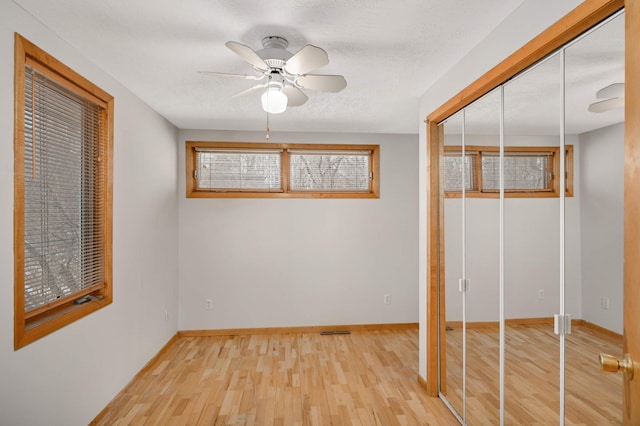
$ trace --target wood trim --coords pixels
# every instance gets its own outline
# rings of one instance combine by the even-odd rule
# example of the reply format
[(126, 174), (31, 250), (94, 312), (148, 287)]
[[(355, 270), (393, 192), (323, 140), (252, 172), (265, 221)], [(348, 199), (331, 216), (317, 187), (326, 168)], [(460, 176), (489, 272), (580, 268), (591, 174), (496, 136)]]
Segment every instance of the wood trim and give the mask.
[(291, 190), (290, 185), (290, 155), (282, 155), (281, 158), (281, 170), (283, 171), (281, 174), (281, 185), (284, 192), (287, 193)]
[(380, 171), (380, 146), (376, 144), (376, 148), (371, 157), (371, 169), (373, 178), (371, 188), (371, 192), (374, 198), (380, 198), (380, 184), (381, 180)]
[[(557, 178), (560, 173), (561, 166), (561, 162), (560, 147), (557, 147), (552, 158), (553, 165), (552, 166), (554, 175), (552, 179), (552, 183), (553, 193), (559, 197), (560, 193), (561, 180)], [(565, 182), (565, 197), (568, 196), (567, 191), (566, 179)], [(568, 171), (565, 167), (565, 176), (567, 176)], [(567, 161), (565, 157), (565, 166)], [(568, 148), (565, 152), (566, 153), (568, 152)]]
[[(559, 146), (504, 146), (504, 152), (507, 153), (513, 152), (520, 153), (540, 153), (541, 155), (550, 154), (554, 156), (559, 155)], [(474, 153), (488, 152), (499, 153), (499, 146), (473, 145), (465, 145), (465, 150), (467, 154)], [(444, 152), (461, 152), (461, 145), (444, 145)], [(567, 145), (568, 150), (573, 145)]]
[[(554, 325), (554, 317), (541, 317), (539, 318), (521, 318), (505, 319), (505, 325), (510, 326), (548, 325)], [(466, 325), (467, 329), (498, 328), (499, 326), (499, 321), (478, 321), (476, 322), (467, 322)], [(462, 321), (447, 321), (445, 326), (453, 328), (462, 328)], [(579, 326), (587, 324), (587, 322), (581, 319), (571, 319), (572, 326)], [(607, 331), (609, 330), (603, 329), (601, 329)]]
[(595, 331), (606, 336), (620, 341), (623, 339), (623, 335), (614, 331), (608, 329), (593, 323), (583, 320), (580, 325)]
[(624, 170), (624, 297), (623, 305), (624, 317), (624, 330), (623, 351), (631, 355), (636, 366), (636, 372), (633, 380), (624, 382), (625, 394), (623, 405), (623, 425), (640, 425), (640, 367), (640, 333), (638, 308), (640, 304), (640, 237), (640, 168), (640, 44), (637, 39), (640, 35), (640, 0), (627, 0), (625, 12), (625, 119)]
[(27, 321), (31, 319), (58, 307), (68, 304), (76, 299), (81, 297), (98, 291), (103, 289), (105, 284), (101, 283), (85, 289), (66, 297), (57, 300), (25, 313), (24, 316)]
[[(554, 191), (550, 190), (548, 191), (526, 192), (511, 192), (505, 191), (505, 198), (558, 198), (558, 195)], [(499, 192), (488, 192), (470, 191), (466, 191), (466, 198), (482, 198), (491, 199), (489, 198), (498, 199), (499, 197)], [(461, 198), (461, 193), (451, 192), (444, 195), (445, 198), (450, 199)], [(567, 194), (567, 197), (571, 197), (572, 195)]]
[(23, 43), (24, 39), (16, 34), (14, 42), (14, 202), (14, 327), (14, 348), (20, 347), (24, 337), (25, 328), (24, 291), (16, 291), (15, 289), (24, 288), (24, 222), (18, 218), (24, 218), (24, 150), (22, 146), (25, 136), (25, 126), (24, 122), (25, 106), (24, 102), (25, 96), (24, 84), (25, 76), (25, 49)]
[(107, 108), (103, 111), (105, 124), (105, 132), (104, 149), (102, 161), (105, 175), (103, 179), (103, 185), (104, 221), (102, 229), (103, 258), (104, 266), (103, 276), (105, 285), (101, 293), (105, 298), (106, 305), (112, 303), (113, 297), (113, 175), (114, 161), (113, 157), (114, 153), (114, 119), (115, 99), (111, 98), (107, 103)]
[(178, 333), (175, 333), (152, 359), (147, 362), (134, 378), (133, 380), (135, 380), (143, 374), (151, 369), (156, 364), (158, 359), (177, 341), (179, 337)]
[(193, 142), (186, 142), (185, 147), (185, 170), (186, 192), (186, 196), (187, 198), (191, 196), (195, 193), (195, 179), (194, 174), (197, 166), (196, 163), (196, 157)]
[(272, 198), (295, 199), (305, 198), (324, 199), (376, 199), (381, 197), (374, 193), (352, 192), (325, 192), (321, 193), (317, 192), (246, 192), (242, 191), (234, 192), (222, 192), (198, 190), (189, 194), (187, 198), (199, 199), (206, 198)]
[(291, 143), (273, 143), (251, 142), (207, 141), (185, 141), (188, 146), (205, 148), (230, 149), (254, 149), (307, 150), (318, 150), (357, 151), (364, 151), (368, 150), (372, 151), (379, 148), (379, 145), (365, 144), (325, 144), (313, 143), (309, 144)]
[[(154, 367), (162, 356), (166, 353), (171, 346), (175, 344), (179, 337), (176, 332), (166, 343), (142, 368), (131, 380), (125, 387), (124, 390), (132, 383), (140, 379), (142, 375)], [(95, 425), (99, 423), (105, 416), (114, 405), (116, 402), (115, 398), (111, 401), (101, 411), (88, 425)]]
[(428, 385), (425, 379), (419, 375), (417, 377), (418, 384), (426, 391), (428, 391)]
[[(426, 381), (428, 394), (433, 397), (438, 397), (438, 335), (440, 330), (440, 346), (442, 360), (446, 360), (445, 327), (444, 310), (440, 311), (438, 306), (445, 306), (444, 275), (444, 234), (439, 230), (444, 229), (444, 203), (440, 201), (443, 199), (440, 170), (440, 162), (443, 156), (443, 144), (444, 136), (442, 127), (433, 122), (427, 122), (427, 139), (428, 143), (427, 156), (427, 183), (429, 190), (428, 194), (427, 231), (429, 236), (426, 253), (427, 257), (427, 322)], [(441, 376), (442, 383), (446, 383), (446, 376)]]
[[(554, 317), (541, 317), (539, 318), (521, 318), (505, 319), (505, 325), (527, 325), (554, 324)], [(576, 322), (581, 320), (572, 319), (572, 325), (578, 323)]]
[(68, 85), (78, 88), (89, 93), (94, 97), (104, 102), (108, 102), (114, 98), (105, 91), (101, 89), (79, 74), (28, 40), (15, 32), (16, 39), (20, 38), (20, 44), (25, 56), (43, 65), (57, 74), (67, 80)]
[[(574, 149), (573, 145), (565, 145), (565, 186), (565, 197), (573, 197), (574, 193), (574, 182), (575, 178), (574, 173), (574, 164), (575, 160), (574, 153)], [(557, 169), (559, 174), (560, 169), (559, 165)], [(560, 161), (560, 159), (557, 160)]]
[[(436, 278), (439, 273), (443, 276), (444, 260), (444, 252), (438, 252), (437, 247), (442, 251), (444, 247), (444, 234), (438, 230), (444, 229), (444, 222), (439, 222), (438, 217), (443, 218), (439, 178), (438, 173), (434, 173), (435, 156), (442, 154), (444, 140), (443, 135), (436, 131), (438, 123), (468, 105), (574, 38), (624, 7), (624, 0), (586, 0), (573, 10), (532, 40), (519, 49), (427, 116), (427, 195), (428, 203), (427, 222), (428, 226), (427, 259), (427, 310), (426, 314), (427, 350), (427, 375), (426, 380), (430, 387), (437, 389), (437, 362), (438, 351), (437, 324), (439, 318), (444, 328), (444, 310), (438, 313), (438, 303), (434, 300), (438, 292), (438, 287), (445, 285)], [(638, 12), (636, 10), (634, 25), (630, 24), (631, 18), (627, 12), (626, 44), (636, 47), (634, 69), (627, 63), (626, 74), (628, 78), (638, 66), (639, 55), (633, 34), (637, 35)], [(636, 140), (640, 138), (640, 131), (636, 128), (635, 133), (625, 127), (625, 140), (631, 145), (631, 134), (635, 135)], [(636, 103), (638, 96), (633, 97), (632, 93), (640, 93), (637, 87), (633, 91), (628, 83), (626, 89), (629, 98), (634, 98), (632, 105)], [(640, 205), (634, 212), (635, 216), (629, 216), (630, 221), (640, 216)], [(640, 185), (640, 171), (633, 178), (636, 185)], [(640, 281), (640, 265), (637, 272), (635, 283)], [(627, 105), (627, 127), (631, 118)], [(640, 228), (634, 241), (640, 241)], [(640, 199), (640, 187), (636, 193), (636, 200)], [(630, 151), (625, 153), (625, 162), (629, 159)], [(635, 8), (640, 0), (631, 0)], [(634, 119), (640, 113), (636, 106)], [(629, 252), (625, 245), (625, 256), (629, 256)], [(626, 269), (632, 262), (625, 262)], [(630, 56), (630, 50), (627, 50), (627, 60)], [(441, 306), (445, 306), (442, 294)], [(625, 237), (629, 236), (625, 227)], [(640, 169), (640, 160), (636, 164)], [(640, 337), (636, 336), (636, 341), (640, 341)]]
[(314, 326), (286, 327), (248, 328), (219, 329), (199, 330), (182, 330), (177, 333), (179, 337), (221, 336), (238, 335), (279, 334), (304, 333), (319, 333), (325, 331), (346, 331), (355, 332), (385, 330), (392, 330), (413, 329), (418, 328), (418, 323), (391, 323), (389, 324), (362, 324)]
[(493, 68), (429, 115), (427, 120), (438, 123), (508, 80), (601, 21), (624, 7), (624, 0), (586, 0), (543, 32)]
[[(185, 152), (186, 198), (304, 198), (327, 199), (369, 199), (380, 198), (380, 145), (338, 144), (286, 144), (243, 142), (215, 142), (187, 141), (185, 145), (186, 153)], [(281, 169), (281, 189), (277, 191), (269, 191), (247, 190), (221, 191), (197, 189), (195, 184), (194, 173), (196, 166), (196, 158), (195, 151), (197, 147), (212, 148), (257, 149), (279, 149), (283, 151)], [(356, 151), (366, 150), (371, 151), (370, 166), (373, 178), (368, 192), (357, 192), (353, 191), (333, 192), (290, 191), (288, 149), (295, 150), (333, 150)]]
[(95, 96), (91, 92), (86, 90), (82, 87), (74, 83), (68, 78), (56, 73), (51, 73), (51, 69), (28, 56), (25, 63), (39, 73), (47, 75), (47, 78), (54, 81), (63, 87), (92, 102), (102, 108), (106, 108), (106, 101)]
[[(466, 328), (469, 329), (496, 328), (499, 327), (499, 321), (484, 321), (482, 322), (466, 322)], [(457, 329), (462, 328), (462, 321), (446, 321), (446, 329)]]

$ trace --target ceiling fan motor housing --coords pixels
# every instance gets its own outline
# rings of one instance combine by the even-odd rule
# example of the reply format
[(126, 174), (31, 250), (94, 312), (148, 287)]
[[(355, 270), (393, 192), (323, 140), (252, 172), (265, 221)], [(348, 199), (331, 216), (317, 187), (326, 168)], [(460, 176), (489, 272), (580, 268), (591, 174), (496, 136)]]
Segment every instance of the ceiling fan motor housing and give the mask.
[(256, 52), (264, 61), (268, 66), (275, 68), (282, 69), (289, 58), (294, 55), (285, 49), (288, 47), (288, 41), (282, 37), (276, 36), (266, 36), (262, 41), (263, 49), (259, 50)]

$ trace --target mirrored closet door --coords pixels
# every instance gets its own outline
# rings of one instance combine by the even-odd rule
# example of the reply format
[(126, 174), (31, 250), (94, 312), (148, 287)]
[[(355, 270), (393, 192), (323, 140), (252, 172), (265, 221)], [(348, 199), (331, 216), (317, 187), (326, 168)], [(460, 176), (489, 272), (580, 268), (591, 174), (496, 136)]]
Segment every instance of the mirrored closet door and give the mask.
[[(624, 193), (624, 149), (625, 15), (619, 14), (573, 42), (564, 49), (565, 137), (567, 145), (575, 146), (573, 175), (576, 195), (566, 203), (565, 218), (565, 251), (566, 255), (565, 310), (579, 320), (565, 341), (565, 416), (567, 423), (622, 424), (623, 375), (593, 371), (598, 362), (597, 354), (604, 353), (623, 359), (622, 341), (623, 325)], [(584, 354), (589, 354), (587, 363)]]
[(563, 142), (561, 124), (561, 53), (556, 52), (518, 75), (503, 86), (503, 129), (505, 150), (502, 168), (504, 179), (503, 219), (504, 311), (505, 344), (504, 375), (504, 419), (507, 424), (558, 424), (560, 417), (559, 409), (561, 396), (560, 370), (561, 336), (554, 334), (553, 318), (555, 314), (561, 314), (562, 272), (561, 238), (563, 219), (562, 204), (566, 201), (561, 171)]
[(622, 358), (623, 220), (624, 72), (624, 13), (618, 12), (438, 124), (438, 133), (442, 139), (440, 174), (442, 267), (439, 286), (440, 317), (439, 338), (439, 393), (462, 424), (617, 424), (621, 422), (622, 400), (622, 376), (597, 372), (598, 353), (604, 352)]

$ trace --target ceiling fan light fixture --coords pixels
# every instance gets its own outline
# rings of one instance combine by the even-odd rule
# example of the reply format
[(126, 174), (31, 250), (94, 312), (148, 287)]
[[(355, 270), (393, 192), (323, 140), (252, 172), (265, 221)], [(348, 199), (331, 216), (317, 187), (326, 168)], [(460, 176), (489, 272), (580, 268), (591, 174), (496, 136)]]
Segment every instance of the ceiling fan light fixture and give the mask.
[(264, 112), (276, 114), (284, 112), (289, 107), (294, 107), (302, 105), (309, 99), (302, 89), (306, 89), (323, 92), (338, 92), (344, 89), (347, 83), (344, 77), (340, 75), (310, 74), (315, 70), (329, 64), (328, 53), (321, 48), (310, 44), (305, 45), (294, 54), (287, 50), (289, 43), (285, 38), (278, 36), (267, 36), (262, 39), (262, 50), (255, 51), (250, 47), (241, 43), (233, 41), (226, 41), (225, 46), (247, 62), (252, 68), (255, 75), (239, 74), (210, 71), (202, 71), (203, 74), (227, 77), (234, 77), (249, 80), (261, 80), (267, 78), (268, 82), (257, 84), (234, 95), (236, 97), (263, 91), (261, 99)]
[(264, 111), (273, 114), (283, 113), (286, 109), (288, 101), (287, 94), (283, 93), (280, 87), (271, 86), (267, 88), (261, 97), (262, 105)]

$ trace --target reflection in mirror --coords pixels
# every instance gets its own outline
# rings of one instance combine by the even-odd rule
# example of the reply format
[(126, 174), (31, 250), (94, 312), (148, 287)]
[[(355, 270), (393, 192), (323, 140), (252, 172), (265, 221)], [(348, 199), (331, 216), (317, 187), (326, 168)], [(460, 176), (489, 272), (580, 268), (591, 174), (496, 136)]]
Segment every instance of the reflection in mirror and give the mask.
[(483, 192), (491, 186), (490, 182), (495, 181), (491, 173), (494, 169), (488, 166), (484, 153), (493, 150), (499, 149), (500, 141), (500, 90), (494, 90), (465, 109), (465, 135), (466, 151), (475, 158), (474, 165), (474, 190), (467, 192), (465, 201), (466, 223), (466, 268), (470, 287), (466, 297), (466, 370), (467, 374), (466, 401), (467, 423), (472, 425), (499, 424), (500, 418), (500, 368), (499, 322), (500, 316), (499, 306), (500, 294), (499, 278), (500, 256), (500, 203), (498, 198), (487, 198)]
[[(520, 74), (445, 122), (444, 218), (445, 258), (446, 332), (442, 331), (441, 390), (465, 424), (597, 424), (621, 424), (623, 376), (596, 372), (598, 354), (603, 351), (622, 359), (623, 298), (624, 216), (624, 16), (620, 13)], [(554, 331), (554, 315), (569, 321), (571, 332)], [(459, 292), (458, 280), (464, 276), (470, 281), (466, 293)], [(501, 140), (504, 144), (504, 156), (498, 154)], [(503, 382), (499, 365), (504, 365)]]
[[(444, 240), (445, 256), (445, 324), (446, 330), (440, 342), (444, 350), (441, 350), (440, 391), (460, 417), (464, 418), (463, 388), (464, 384), (463, 353), (463, 335), (461, 326), (463, 317), (462, 306), (462, 295), (458, 290), (458, 280), (462, 275), (462, 252), (461, 248), (462, 234), (460, 205), (454, 206), (445, 201), (444, 210), (445, 242)], [(443, 184), (446, 191), (460, 187), (463, 181), (462, 154), (453, 155), (453, 153), (445, 156), (443, 164), (444, 171)], [(440, 125), (444, 127), (444, 146), (461, 146), (463, 142), (463, 113), (459, 112)]]
[(596, 371), (598, 354), (603, 351), (622, 359), (623, 241), (624, 106), (624, 76), (624, 15), (619, 15), (565, 49), (566, 139), (579, 147), (579, 163), (576, 168), (576, 211), (568, 211), (564, 222), (576, 221), (580, 226), (572, 230), (567, 226), (565, 239), (577, 241), (573, 247), (566, 246), (566, 258), (571, 259), (570, 251), (575, 250), (580, 256), (573, 276), (567, 271), (567, 310), (576, 320), (572, 332), (566, 339), (566, 421), (572, 424), (621, 424), (623, 379), (622, 375)]
[[(505, 376), (505, 422), (509, 424), (560, 424), (560, 338), (554, 334), (552, 317), (560, 312), (561, 272), (560, 245), (560, 219), (561, 197), (551, 196), (554, 176), (560, 176), (559, 165), (561, 138), (561, 59), (557, 52), (504, 85), (504, 133), (505, 153), (504, 170), (505, 192), (522, 182), (531, 182), (530, 197), (506, 198), (504, 202), (504, 254)], [(514, 157), (507, 156), (509, 150), (527, 146), (534, 151)], [(572, 216), (567, 219), (568, 226), (575, 228), (578, 223)], [(556, 148), (555, 154), (551, 154), (543, 147)], [(575, 204), (573, 198), (566, 198), (567, 204)], [(567, 259), (570, 266), (576, 264), (575, 259)], [(567, 206), (567, 210), (576, 211), (575, 206)]]

